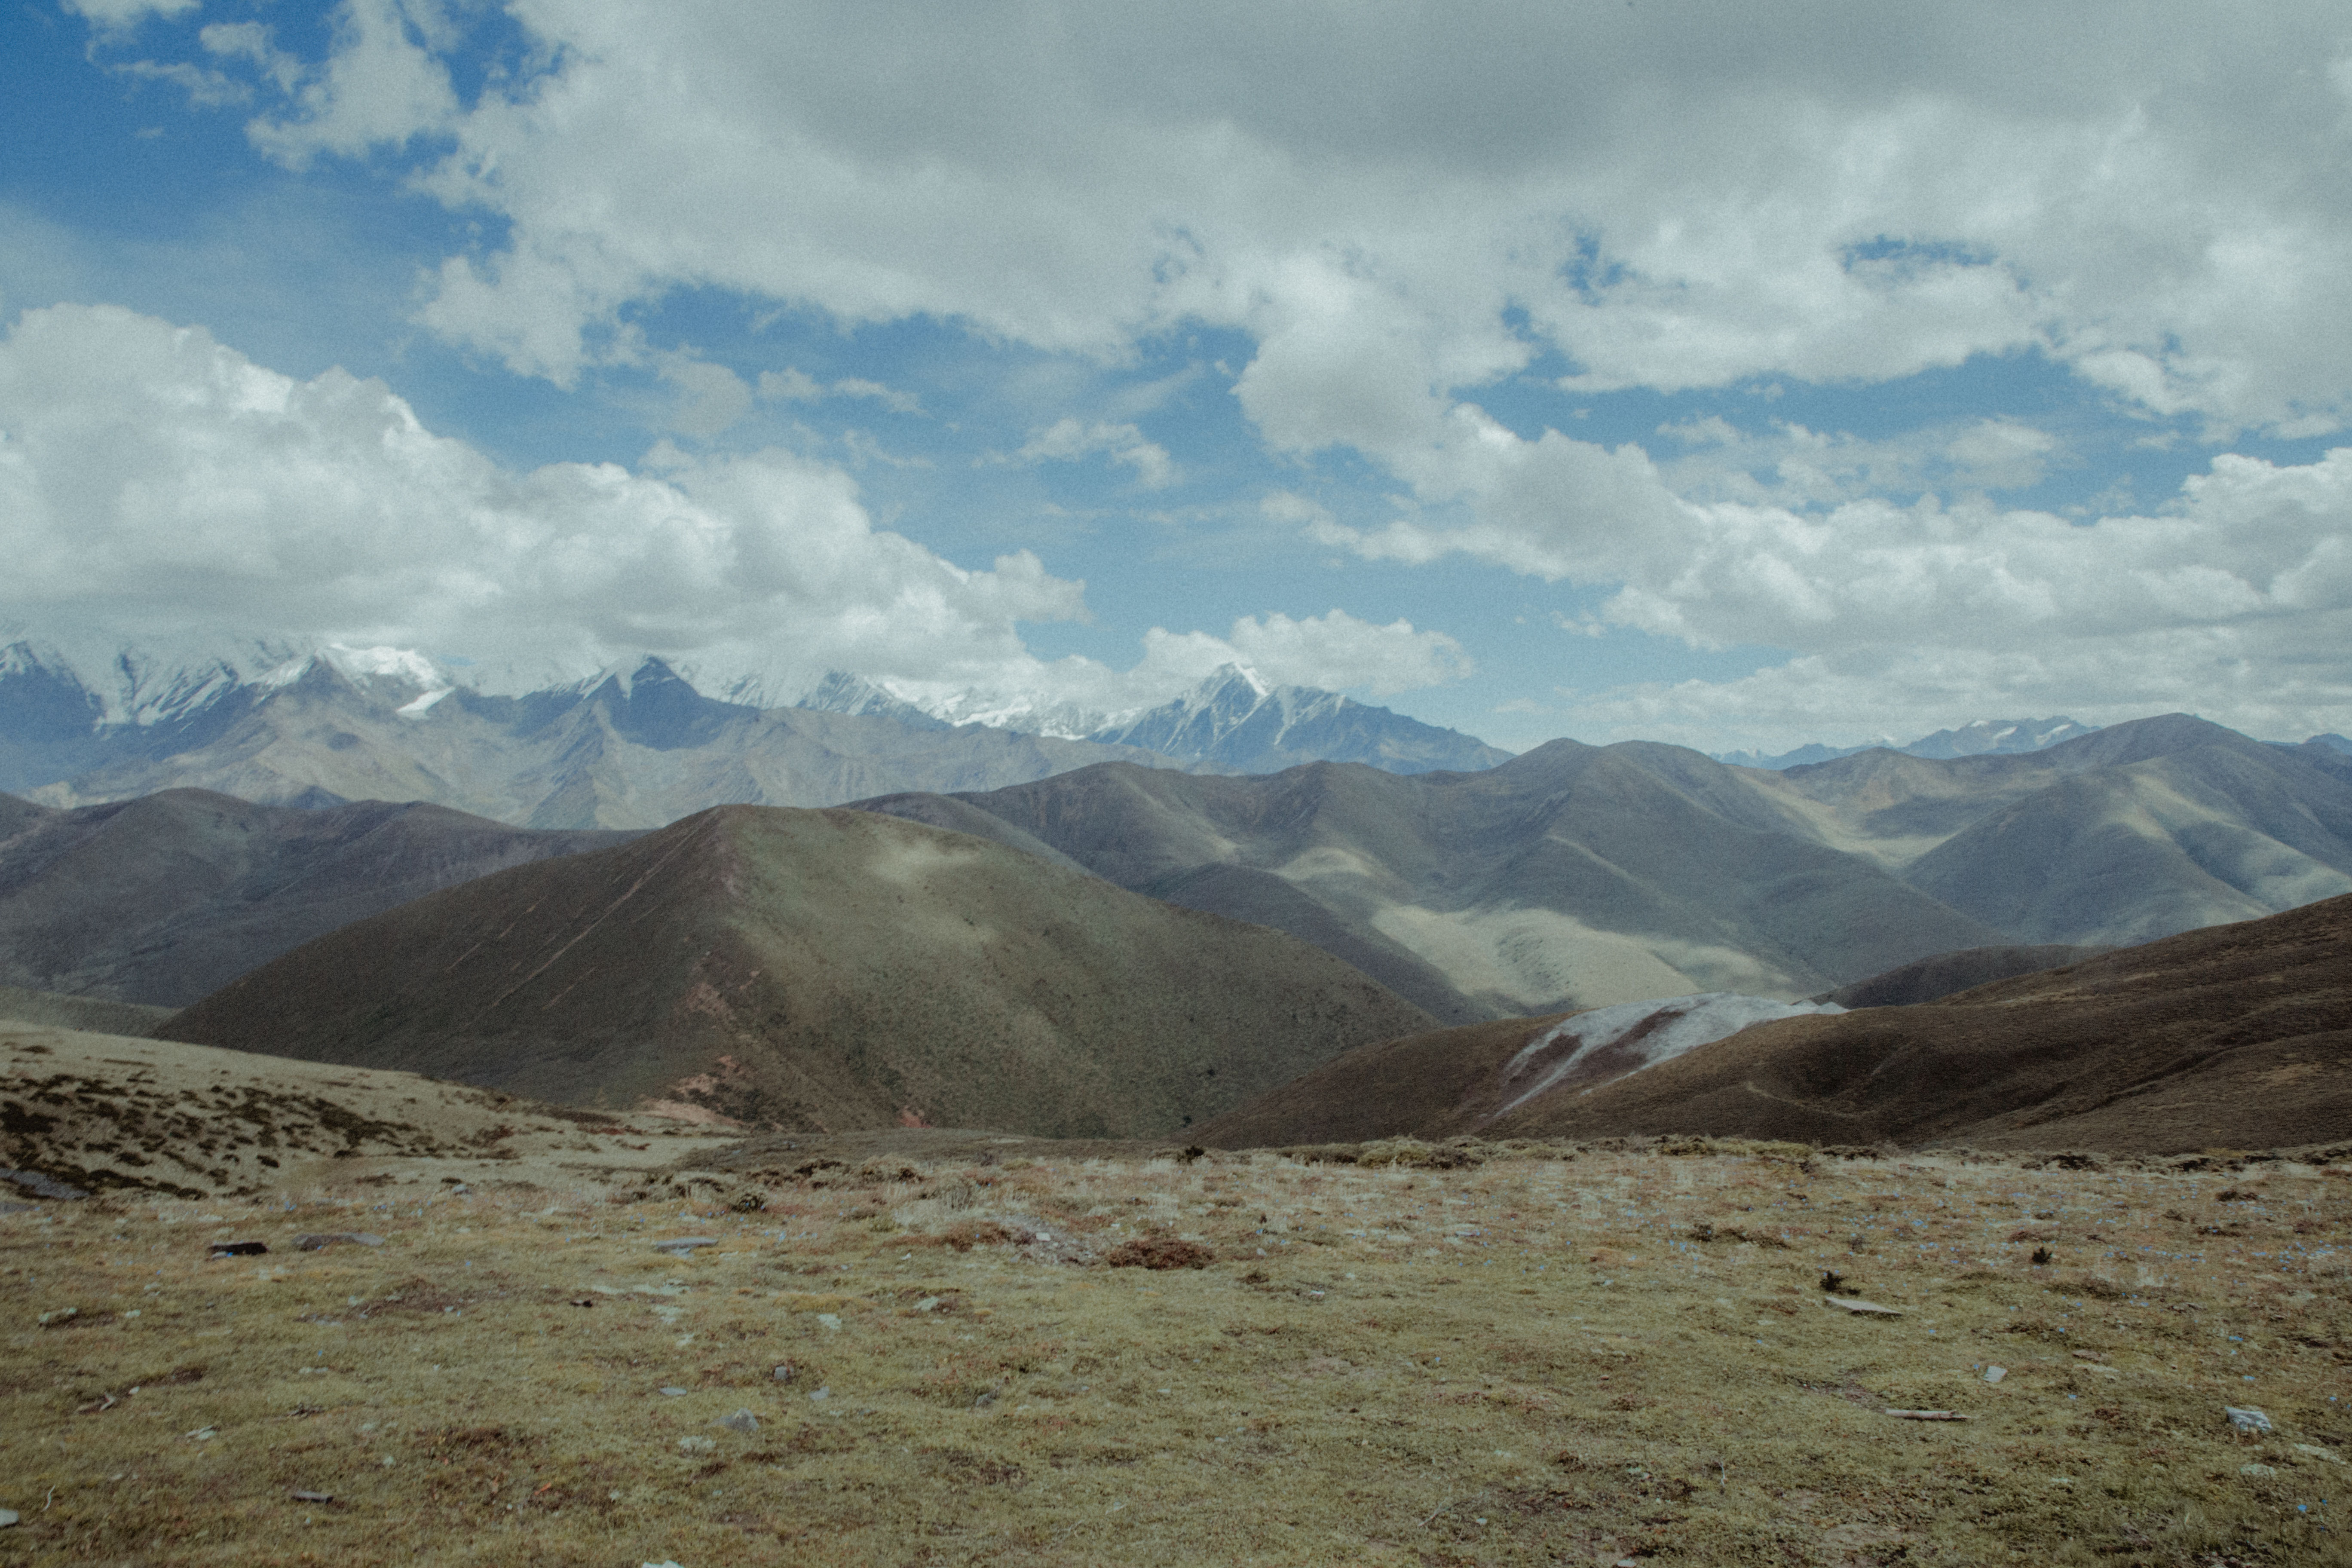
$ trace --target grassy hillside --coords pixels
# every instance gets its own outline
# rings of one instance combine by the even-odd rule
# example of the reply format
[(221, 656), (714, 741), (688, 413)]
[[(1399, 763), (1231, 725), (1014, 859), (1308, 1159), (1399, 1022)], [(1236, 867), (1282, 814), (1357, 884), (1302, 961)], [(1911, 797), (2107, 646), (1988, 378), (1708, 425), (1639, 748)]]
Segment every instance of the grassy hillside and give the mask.
[(324, 1060), (417, 1070), (567, 1103), (615, 1106), (673, 1101), (755, 1124), (836, 1129), (922, 1122), (1057, 1135), (1139, 1136), (1176, 1132), (1354, 1045), (1427, 1027), (1430, 1017), (1328, 954), (1277, 932), (1164, 905), (996, 844), (861, 812), (724, 806), (616, 848), (522, 867), (437, 893), (315, 941), (210, 996), (164, 1026), (173, 1037)]

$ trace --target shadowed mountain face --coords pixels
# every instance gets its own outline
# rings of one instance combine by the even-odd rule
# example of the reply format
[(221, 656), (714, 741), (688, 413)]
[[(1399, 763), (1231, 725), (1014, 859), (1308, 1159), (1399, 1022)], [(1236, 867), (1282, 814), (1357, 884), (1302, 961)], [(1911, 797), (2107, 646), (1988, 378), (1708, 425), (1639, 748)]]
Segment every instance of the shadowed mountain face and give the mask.
[(1857, 1144), (1882, 1142), (2162, 1153), (2215, 1146), (2261, 1148), (2337, 1139), (2352, 1122), (2352, 896), (2254, 921), (2199, 930), (2065, 967), (1995, 982), (1930, 1004), (1768, 1022), (1586, 1090), (1571, 1085), (1512, 1104), (1512, 1062), (1557, 1019), (1516, 1020), (1397, 1040), (1354, 1051), (1201, 1129), (1199, 1140), (1224, 1147), (1391, 1135), (1532, 1137), (1689, 1133)]
[(520, 867), (422, 899), (310, 942), (206, 998), (157, 1031), (166, 1037), (362, 1066), (388, 1065), (575, 1104), (682, 1103), (760, 1125), (838, 1130), (922, 1122), (1067, 1137), (1171, 1135), (1352, 1046), (1429, 1026), (1424, 1014), (1324, 952), (1274, 931), (1160, 904), (998, 844), (865, 813), (723, 806), (614, 848)]
[(2029, 945), (2112, 946), (2292, 907), (2352, 889), (2352, 780), (2321, 747), (2273, 747), (2178, 714), (2112, 727), (2030, 752), (1930, 759), (1882, 750), (1780, 773), (1727, 767), (1683, 748), (1635, 742), (1597, 749), (1559, 741), (1480, 773), (1400, 777), (1328, 763), (1264, 778), (1222, 779), (1102, 766), (981, 795), (880, 797), (862, 808), (955, 825), (1024, 846), (1042, 844), (1124, 887), (1276, 926), (1341, 955), (1448, 1023), (1718, 990), (1795, 999), (1954, 949)]
[(13, 784), (44, 804), (68, 807), (195, 786), (268, 804), (321, 806), (353, 800), (428, 801), (512, 823), (544, 828), (641, 828), (661, 825), (720, 802), (818, 805), (889, 789), (985, 789), (1111, 758), (1165, 764), (1151, 752), (967, 725), (959, 727), (789, 708), (766, 710), (706, 698), (658, 659), (584, 688), (493, 698), (460, 689), (436, 695), (396, 676), (354, 676), (319, 658), (287, 678), (237, 685), (225, 676), (156, 722), (92, 727), (92, 698), (56, 672), (20, 658), (15, 673), (0, 663), (0, 785)]
[(600, 832), (532, 833), (436, 806), (371, 802), (315, 811), (264, 806), (203, 791), (179, 790), (114, 805), (57, 812), (0, 795), (0, 984), (130, 1003), (179, 1007), (307, 940), (437, 889), (521, 862), (613, 845), (629, 835)]

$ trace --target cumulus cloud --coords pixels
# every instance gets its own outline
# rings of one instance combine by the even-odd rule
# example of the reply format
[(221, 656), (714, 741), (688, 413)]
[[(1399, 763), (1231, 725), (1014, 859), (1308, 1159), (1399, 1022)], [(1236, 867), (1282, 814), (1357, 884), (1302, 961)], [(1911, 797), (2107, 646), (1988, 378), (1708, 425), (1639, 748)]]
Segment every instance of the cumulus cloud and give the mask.
[(438, 330), (558, 380), (574, 376), (628, 305), (688, 283), (813, 304), (851, 322), (930, 313), (1042, 348), (1120, 355), (1141, 335), (1188, 318), (1244, 328), (1355, 396), (1347, 408), (1290, 408), (1347, 443), (1379, 438), (1389, 400), (1520, 362), (1531, 340), (1558, 350), (1576, 389), (1720, 386), (1763, 375), (1864, 382), (2031, 347), (2149, 410), (2309, 432), (2344, 417), (2352, 329), (2333, 308), (2352, 271), (2342, 70), (2298, 68), (2342, 55), (2334, 7), (2298, 0), (2241, 26), (2204, 5), (2099, 3), (2035, 15), (2030, 32), (1992, 1), (1929, 9), (1832, 3), (1796, 16), (1665, 2), (1607, 14), (1535, 3), (1483, 7), (1475, 21), (1401, 7), (1238, 7), (1210, 0), (1134, 13), (985, 5), (929, 7), (919, 27), (895, 13), (844, 4), (742, 10), (528, 0), (513, 7), (542, 64), (457, 106), (442, 61), (447, 26), (425, 0), (345, 0), (336, 47), (291, 114), (256, 121), (260, 144), (289, 161), (448, 135), (456, 149), (419, 171), (425, 189), (508, 220), (501, 248), (451, 257), (425, 315)]
[(1088, 423), (1074, 417), (1066, 417), (1037, 432), (1013, 458), (1019, 462), (1076, 461), (1096, 454), (1135, 469), (1140, 483), (1150, 489), (1164, 489), (1177, 479), (1176, 467), (1166, 448), (1146, 438), (1135, 424)]
[(1417, 629), (1406, 618), (1378, 626), (1334, 608), (1323, 616), (1294, 619), (1283, 614), (1237, 619), (1223, 638), (1200, 632), (1176, 634), (1155, 626), (1146, 635), (1141, 676), (1154, 684), (1199, 679), (1227, 665), (1245, 666), (1273, 683), (1368, 691), (1379, 698), (1442, 685), (1471, 675), (1475, 665), (1456, 639), (1442, 632)]
[(63, 0), (64, 9), (86, 17), (94, 27), (111, 32), (128, 32), (152, 16), (169, 19), (197, 9), (202, 0)]
[(259, 366), (204, 333), (114, 308), (58, 307), (26, 312), (0, 346), (0, 552), (10, 562), (1, 609), (19, 624), (145, 638), (208, 633), (418, 647), (493, 666), (591, 668), (639, 649), (690, 658), (707, 667), (854, 668), (885, 675), (977, 679), (1029, 661), (1017, 624), (1084, 615), (1082, 586), (1053, 577), (1025, 551), (971, 571), (873, 525), (847, 476), (780, 452), (698, 459), (671, 450), (644, 471), (575, 462), (510, 472), (465, 443), (432, 433), (383, 384), (332, 371), (304, 382)]

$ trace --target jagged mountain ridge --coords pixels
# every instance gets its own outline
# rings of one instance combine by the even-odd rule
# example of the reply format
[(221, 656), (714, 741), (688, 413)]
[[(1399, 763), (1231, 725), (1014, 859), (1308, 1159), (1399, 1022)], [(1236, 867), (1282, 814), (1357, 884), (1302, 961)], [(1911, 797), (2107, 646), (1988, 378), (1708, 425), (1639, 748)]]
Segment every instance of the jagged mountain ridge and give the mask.
[(977, 718), (1002, 727), (1147, 750), (1211, 773), (1265, 773), (1315, 761), (1360, 762), (1396, 773), (1480, 771), (1507, 760), (1511, 753), (1453, 730), (1441, 728), (1328, 690), (1273, 683), (1240, 666), (1225, 665), (1184, 694), (1155, 707), (1114, 715), (1022, 698), (986, 700), (965, 693), (919, 701), (856, 677), (835, 671), (801, 700), (804, 706), (836, 711), (890, 717), (913, 725), (945, 725), (952, 715)]
[(549, 828), (652, 828), (719, 803), (814, 805), (898, 788), (992, 788), (1108, 759), (1175, 765), (1150, 752), (964, 725), (916, 727), (887, 718), (792, 709), (764, 710), (705, 696), (659, 658), (568, 686), (503, 697), (453, 683), (420, 658), (337, 650), (301, 657), (254, 675), (224, 664), (177, 709), (130, 714), (71, 672), (20, 648), (0, 678), (0, 782), (45, 805), (68, 808), (194, 786), (263, 804), (321, 806), (362, 800), (428, 802), (519, 826)]
[(427, 801), (528, 826), (654, 827), (714, 804), (825, 805), (888, 791), (989, 789), (1108, 759), (1221, 772), (1274, 769), (1334, 753), (1400, 772), (1483, 768), (1508, 755), (1482, 742), (1328, 692), (1268, 686), (1229, 668), (1184, 697), (1087, 736), (942, 718), (859, 678), (835, 673), (789, 708), (710, 696), (658, 658), (513, 696), (480, 691), (406, 650), (330, 648), (301, 655), (266, 646), (171, 662), (123, 653), (93, 677), (21, 641), (0, 651), (0, 787), (63, 807), (183, 787), (208, 788), (268, 804), (320, 805), (367, 798)]
[(1829, 762), (1882, 748), (1917, 757), (1940, 760), (1987, 754), (2014, 754), (2036, 751), (2091, 733), (2095, 730), (2063, 716), (2042, 720), (1976, 721), (1958, 728), (1939, 731), (1900, 746), (1889, 738), (1861, 746), (1832, 747), (1816, 742), (1774, 756), (1750, 751), (1710, 753), (1716, 761), (1727, 764), (1776, 771)]

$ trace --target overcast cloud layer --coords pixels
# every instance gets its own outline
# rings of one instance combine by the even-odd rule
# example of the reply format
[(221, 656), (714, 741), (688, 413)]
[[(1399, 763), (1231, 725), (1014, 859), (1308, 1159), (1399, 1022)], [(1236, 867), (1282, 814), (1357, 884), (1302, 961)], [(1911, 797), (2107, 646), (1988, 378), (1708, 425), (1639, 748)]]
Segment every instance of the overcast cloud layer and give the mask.
[[(1040, 689), (1089, 700), (1149, 692), (1239, 656), (1271, 676), (1389, 695), (1481, 676), (1518, 716), (1465, 724), (1523, 744), (1551, 732), (1770, 744), (2063, 710), (2095, 721), (2181, 707), (2273, 736), (2352, 729), (2352, 449), (2333, 449), (2352, 398), (2352, 25), (2334, 5), (705, 5), (512, 0), (502, 17), (414, 0), (346, 0), (324, 45), (282, 37), (275, 12), (187, 0), (75, 0), (110, 68), (179, 80), (194, 112), (241, 115), (252, 154), (295, 180), (360, 179), (480, 224), (418, 278), (411, 321), (496, 374), (579, 391), (634, 373), (662, 387), (641, 461), (504, 468), (373, 381), (280, 376), (187, 323), (71, 307), (26, 313), (0, 354), (0, 534), (21, 562), (11, 614), (208, 624), (594, 662), (637, 646), (747, 670), (834, 663), (910, 684)], [(853, 406), (913, 423), (944, 394), (863, 376), (731, 367), (663, 329), (664, 306), (689, 294), (799, 313), (838, 330), (924, 322), (992, 365), (1069, 363), (1098, 384), (1158, 367), (1177, 337), (1209, 331), (1243, 346), (1214, 365), (1260, 474), (1218, 503), (1276, 548), (1349, 562), (1308, 615), (1306, 583), (1208, 624), (1140, 626), (1123, 679), (1101, 659), (1039, 659), (1020, 628), (1089, 613), (1051, 531), (976, 570), (925, 545), (922, 514), (876, 525), (851, 467), (943, 455), (729, 446), (758, 410)], [(963, 467), (1110, 475), (1136, 516), (1183, 507), (1224, 463), (1137, 405), (1051, 406)], [(2040, 364), (2065, 398), (1818, 430), (1774, 413), (1782, 393), (1905, 387), (1936, 373)], [(1558, 601), (1548, 657), (1451, 613), (1399, 617), (1344, 586), (1369, 571), (1475, 574)], [(2198, 453), (2158, 494), (2109, 486), (2107, 505), (2042, 506), (2036, 487), (2091, 461), (2074, 415), (2143, 426), (2146, 450)], [(1624, 638), (1664, 649), (1755, 649), (1754, 672), (1593, 681), (1582, 650)], [(1580, 438), (1581, 417), (1705, 394), (1724, 411)]]

